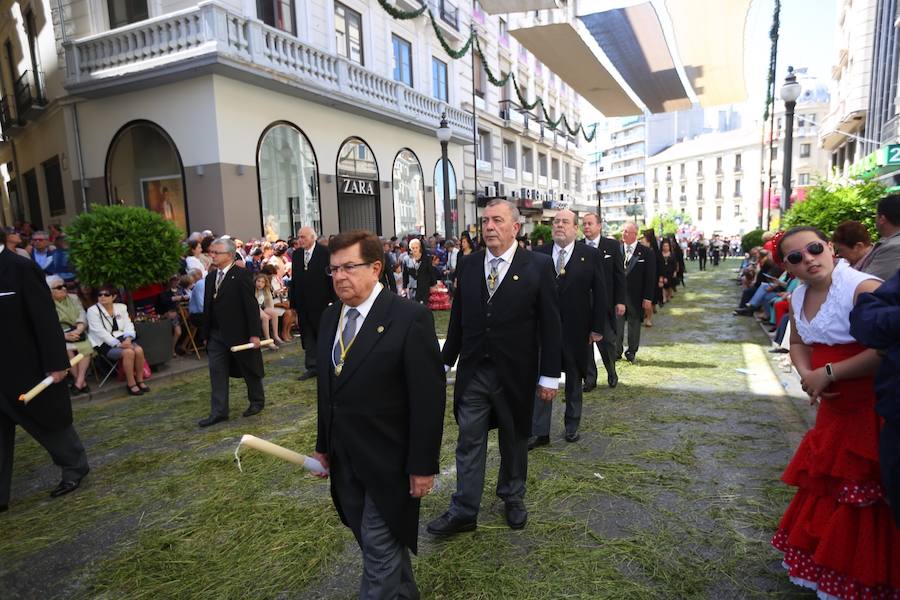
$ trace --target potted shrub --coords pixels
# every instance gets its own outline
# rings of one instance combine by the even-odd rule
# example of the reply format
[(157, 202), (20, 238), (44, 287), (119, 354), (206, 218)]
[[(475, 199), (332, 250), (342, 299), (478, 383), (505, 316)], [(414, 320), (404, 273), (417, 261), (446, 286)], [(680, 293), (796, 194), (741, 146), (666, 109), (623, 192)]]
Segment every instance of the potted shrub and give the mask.
[[(185, 235), (172, 223), (165, 220), (159, 214), (140, 207), (116, 205), (108, 206), (94, 205), (89, 212), (79, 215), (66, 229), (71, 248), (70, 253), (80, 281), (95, 287), (109, 283), (124, 290), (130, 313), (134, 317), (134, 303), (130, 292), (145, 286), (166, 280), (178, 271), (183, 250), (181, 241)], [(144, 349), (147, 362), (152, 365), (165, 363), (171, 356), (172, 328), (168, 320), (150, 320), (135, 322), (138, 340)]]

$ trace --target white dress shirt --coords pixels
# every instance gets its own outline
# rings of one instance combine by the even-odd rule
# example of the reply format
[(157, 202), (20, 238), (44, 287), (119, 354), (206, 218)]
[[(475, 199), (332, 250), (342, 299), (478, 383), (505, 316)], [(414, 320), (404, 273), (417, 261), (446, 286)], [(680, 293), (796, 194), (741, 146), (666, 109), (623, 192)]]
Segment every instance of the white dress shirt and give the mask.
[(485, 251), (484, 272), (485, 280), (487, 280), (491, 271), (491, 260), (495, 258), (502, 259), (497, 266), (498, 275), (495, 287), (495, 291), (499, 288), (512, 261), (519, 244), (513, 243), (511, 247), (499, 256), (495, 256), (490, 250)]
[(600, 240), (602, 236), (597, 236), (597, 238), (593, 239), (591, 239), (585, 238), (585, 243), (591, 247), (595, 248), (599, 248), (599, 240)]
[[(574, 249), (575, 243), (574, 241), (567, 246), (562, 250), (565, 250), (565, 255), (563, 263), (563, 268), (565, 268), (572, 256), (573, 251)], [(554, 266), (556, 266), (561, 248), (555, 243), (554, 243), (552, 251), (552, 258)]]
[[(346, 323), (345, 314), (350, 308), (354, 308), (358, 311), (359, 315), (356, 319), (356, 329), (353, 333), (354, 338), (361, 329), (364, 321), (367, 315), (370, 311), (378, 295), (384, 287), (380, 282), (377, 282), (367, 299), (357, 306), (353, 307), (343, 304), (338, 326), (336, 330), (332, 346), (332, 349), (339, 341), (341, 334), (342, 325)], [(332, 350), (331, 355), (333, 366), (337, 366), (334, 362), (334, 352)]]
[(625, 260), (625, 264), (627, 265), (631, 258), (634, 254), (637, 244), (637, 240), (635, 242), (629, 245), (623, 245), (623, 252)]

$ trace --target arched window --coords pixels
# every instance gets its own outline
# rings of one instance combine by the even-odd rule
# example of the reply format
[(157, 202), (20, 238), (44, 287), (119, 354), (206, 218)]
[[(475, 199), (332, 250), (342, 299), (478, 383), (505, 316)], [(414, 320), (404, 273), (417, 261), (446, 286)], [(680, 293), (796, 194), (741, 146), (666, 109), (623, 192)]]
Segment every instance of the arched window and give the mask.
[(445, 238), (457, 236), (459, 228), (458, 217), (457, 188), (457, 181), (455, 171), (451, 161), (447, 160), (448, 173), (450, 208), (453, 227), (449, 235), (445, 232), (444, 213), (444, 196), (442, 159), (439, 159), (435, 165), (434, 176), (435, 226), (435, 231)]
[(317, 162), (313, 149), (303, 132), (291, 124), (279, 123), (268, 128), (261, 137), (257, 160), (263, 233), (268, 240), (287, 239), (295, 234), (301, 226), (310, 226), (321, 234), (321, 217)]
[(424, 178), (420, 163), (414, 153), (408, 149), (403, 149), (396, 156), (393, 168), (393, 181), (394, 227), (396, 236), (419, 235), (425, 234)]
[(379, 205), (378, 168), (374, 155), (369, 147), (363, 140), (354, 137), (346, 140), (339, 150), (337, 163), (338, 203), (339, 229), (343, 231), (354, 229), (367, 229), (380, 235), (381, 226)]
[(182, 163), (175, 144), (163, 129), (150, 121), (135, 121), (124, 126), (115, 136), (107, 153), (106, 172), (107, 196), (110, 203), (144, 207), (161, 214), (165, 219), (173, 222), (184, 232), (188, 231), (185, 191)]

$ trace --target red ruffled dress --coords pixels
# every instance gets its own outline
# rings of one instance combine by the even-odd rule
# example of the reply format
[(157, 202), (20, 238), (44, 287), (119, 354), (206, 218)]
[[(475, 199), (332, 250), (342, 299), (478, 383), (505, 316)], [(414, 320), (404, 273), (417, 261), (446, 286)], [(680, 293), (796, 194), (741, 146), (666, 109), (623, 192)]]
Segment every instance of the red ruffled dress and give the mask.
[[(821, 400), (814, 426), (805, 436), (781, 479), (798, 490), (782, 518), (772, 544), (785, 555), (783, 562), (793, 583), (815, 590), (820, 598), (885, 599), (900, 600), (900, 530), (895, 527), (882, 491), (878, 455), (880, 418), (876, 413), (873, 377), (834, 382), (828, 389), (840, 396)], [(832, 286), (824, 303), (812, 321), (807, 321), (801, 312), (806, 286), (800, 285), (791, 297), (798, 331), (804, 342), (812, 347), (812, 367), (817, 368), (852, 357), (866, 349), (849, 335), (849, 315), (856, 286), (871, 276), (852, 270), (845, 261), (840, 261), (834, 272)]]

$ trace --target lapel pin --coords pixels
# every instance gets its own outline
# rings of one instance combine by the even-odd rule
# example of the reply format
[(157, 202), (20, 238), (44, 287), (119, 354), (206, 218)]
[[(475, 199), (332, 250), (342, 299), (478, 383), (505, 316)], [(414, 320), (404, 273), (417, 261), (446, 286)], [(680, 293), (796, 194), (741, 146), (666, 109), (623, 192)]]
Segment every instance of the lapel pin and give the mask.
[(517, 280), (516, 281), (519, 279), (518, 275), (513, 275), (513, 280)]
[(385, 329), (383, 325), (379, 325), (376, 330), (379, 334), (384, 332)]
[(581, 261), (584, 262), (585, 260), (585, 258), (583, 257), (581, 257)]

